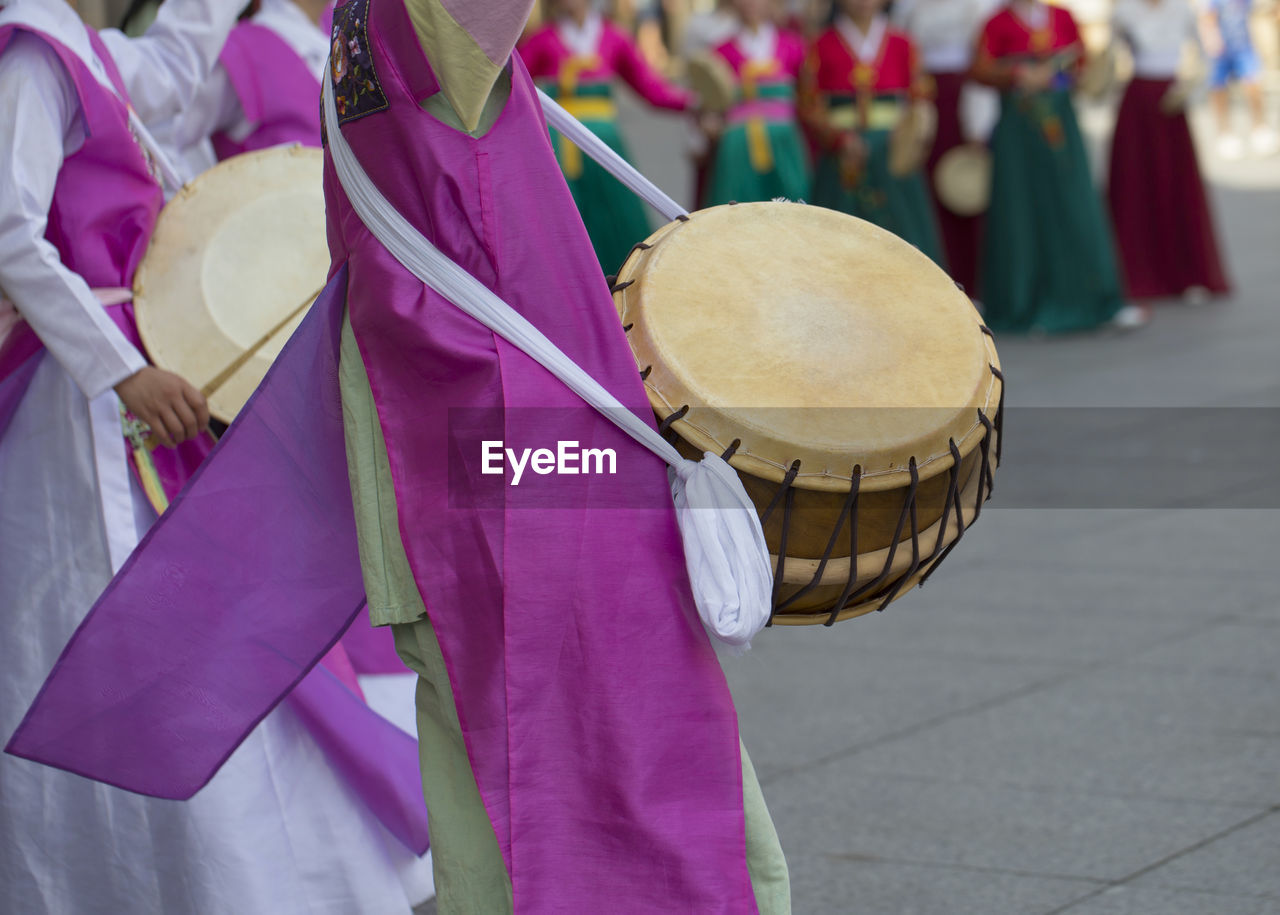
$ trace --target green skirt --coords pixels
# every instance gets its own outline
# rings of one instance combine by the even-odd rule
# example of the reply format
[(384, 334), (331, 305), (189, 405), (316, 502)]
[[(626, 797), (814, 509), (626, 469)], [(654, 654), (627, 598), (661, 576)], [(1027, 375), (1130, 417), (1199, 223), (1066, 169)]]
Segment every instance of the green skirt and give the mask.
[(1069, 93), (1057, 91), (1031, 96), (1004, 94), (1000, 119), (991, 140), (993, 163), (991, 205), (986, 217), (982, 272), (984, 318), (992, 330), (1066, 332), (1092, 329), (1110, 320), (1123, 304), (1111, 228), (1091, 178), (1088, 162)]
[[(595, 161), (582, 153), (580, 174), (575, 178), (565, 177), (602, 268), (606, 274), (616, 274), (632, 247), (649, 236), (652, 231), (642, 201)], [(619, 130), (613, 121), (585, 120), (584, 125), (624, 158), (628, 158)], [(558, 132), (551, 130), (551, 138), (558, 158), (564, 167), (563, 141)]]
[(893, 176), (888, 169), (889, 130), (873, 130), (861, 134), (868, 147), (868, 157), (860, 183), (847, 188), (842, 181), (838, 156), (823, 154), (817, 163), (811, 202), (867, 220), (895, 234), (912, 244), (942, 267), (946, 268), (934, 213), (923, 174), (918, 172), (902, 177)]
[(793, 123), (768, 122), (766, 128), (773, 159), (773, 168), (762, 174), (752, 167), (746, 124), (736, 124), (728, 128), (720, 137), (708, 182), (705, 205), (712, 206), (734, 202), (766, 201), (781, 197), (791, 200), (807, 200), (810, 190), (808, 155), (799, 131)]

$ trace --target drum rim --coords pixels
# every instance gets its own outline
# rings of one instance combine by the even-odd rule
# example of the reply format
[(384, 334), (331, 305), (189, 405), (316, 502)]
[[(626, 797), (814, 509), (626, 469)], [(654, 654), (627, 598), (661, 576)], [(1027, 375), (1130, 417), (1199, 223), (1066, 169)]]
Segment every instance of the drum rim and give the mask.
[[(700, 451), (728, 455), (727, 462), (737, 470), (768, 481), (782, 483), (792, 465), (752, 454), (749, 449), (719, 440), (684, 415), (685, 405), (673, 405), (651, 382), (632, 347), (650, 404), (664, 429), (669, 428)], [(982, 417), (994, 415), (1002, 401), (1004, 387), (999, 359), (992, 334), (974, 308), (975, 330), (981, 335), (991, 371), (984, 401), (976, 408), (973, 422), (957, 443), (962, 459), (979, 448), (987, 433)], [(624, 314), (627, 304), (627, 290), (635, 279), (632, 274), (646, 258), (648, 252), (694, 216), (697, 212), (665, 224), (631, 250), (610, 287), (620, 315)], [(802, 471), (793, 477), (791, 485), (797, 488), (825, 492), (847, 492), (852, 481), (852, 464), (848, 475), (824, 471)], [(863, 472), (860, 476), (863, 491), (874, 492), (901, 488), (912, 476), (905, 461), (901, 467)], [(954, 462), (948, 442), (940, 442), (934, 452), (923, 457), (915, 456), (916, 470), (922, 482), (949, 471)], [(623, 330), (629, 334), (633, 325), (625, 325)]]

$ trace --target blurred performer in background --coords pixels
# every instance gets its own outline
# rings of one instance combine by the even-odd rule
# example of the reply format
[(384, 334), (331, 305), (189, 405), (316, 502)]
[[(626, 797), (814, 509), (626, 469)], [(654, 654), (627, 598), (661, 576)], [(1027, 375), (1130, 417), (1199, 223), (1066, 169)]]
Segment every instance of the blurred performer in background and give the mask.
[(939, 203), (932, 176), (939, 160), (946, 152), (965, 142), (986, 142), (993, 119), (987, 113), (998, 105), (991, 89), (977, 85), (968, 79), (977, 36), (997, 4), (987, 0), (900, 0), (892, 6), (891, 22), (907, 34), (919, 49), (924, 68), (933, 80), (936, 90), (937, 130), (926, 166), (926, 174), (950, 273), (972, 297), (978, 295), (978, 271), (982, 216), (958, 216)]
[(332, 4), (327, 0), (261, 0), (259, 11), (232, 29), (213, 72), (167, 136), (189, 162), (192, 148), (209, 140), (217, 161), (245, 152), (291, 143), (320, 147), (319, 110), (316, 101), (330, 46)]
[(1250, 32), (1252, 0), (1205, 0), (1200, 24), (1204, 45), (1211, 60), (1209, 77), (1210, 95), (1218, 127), (1220, 156), (1233, 160), (1243, 155), (1245, 147), (1231, 123), (1230, 94), (1231, 85), (1236, 82), (1242, 87), (1248, 106), (1252, 124), (1250, 143), (1255, 154), (1265, 156), (1274, 154), (1280, 146), (1276, 132), (1268, 125), (1264, 109), (1260, 80), (1261, 66)]
[[(182, 378), (146, 364), (127, 299), (163, 199), (152, 156), (140, 145), (141, 121), (172, 117), (206, 78), (241, 5), (239, 0), (171, 0), (144, 39), (89, 30), (63, 0), (11, 0), (0, 11), (0, 285), (10, 301), (0, 311), (0, 734), (12, 733), (73, 631), (156, 516), (139, 480), (154, 478), (172, 496), (209, 450), (199, 434), (209, 419), (203, 396)], [(291, 711), (267, 717), (202, 794), (188, 804), (148, 799), (10, 756), (0, 757), (0, 911), (17, 913), (129, 912), (150, 915), (409, 911), (388, 836), (356, 798)], [(122, 405), (163, 443), (151, 462), (126, 446)], [(97, 667), (109, 673), (114, 658), (100, 655)]]
[(899, 176), (890, 169), (890, 138), (901, 119), (911, 117), (910, 105), (933, 98), (932, 84), (920, 65), (918, 53), (908, 36), (891, 28), (883, 11), (886, 0), (837, 0), (838, 16), (810, 47), (801, 76), (801, 116), (818, 150), (811, 202), (871, 221), (909, 241), (938, 263), (945, 265), (930, 199), (920, 168)]
[(681, 53), (686, 59), (701, 52), (711, 50), (731, 39), (740, 26), (739, 18), (735, 15), (733, 0), (717, 0), (711, 9), (691, 15), (686, 21), (681, 40)]
[(973, 70), (974, 78), (1001, 91), (1001, 115), (991, 140), (993, 167), (991, 201), (985, 224), (981, 273), (984, 317), (994, 330), (1052, 332), (1085, 331), (1116, 319), (1128, 326), (1142, 323), (1144, 316), (1135, 306), (1124, 306), (1111, 231), (1093, 182), (1069, 92), (1082, 65), (1083, 45), (1074, 19), (1066, 9), (1032, 0), (1015, 0), (991, 17), (982, 31)]
[(1181, 57), (1187, 43), (1197, 41), (1196, 17), (1186, 0), (1120, 0), (1112, 17), (1113, 36), (1131, 48), (1135, 72), (1124, 93), (1116, 121), (1110, 159), (1109, 202), (1129, 297), (1141, 300), (1189, 295), (1224, 294), (1230, 290), (1220, 259), (1211, 213), (1185, 113), (1186, 93), (1175, 88)]
[(769, 200), (779, 196), (798, 201), (809, 198), (809, 155), (798, 127), (795, 104), (796, 84), (805, 56), (803, 40), (796, 34), (776, 28), (769, 16), (772, 0), (735, 0), (733, 5), (741, 23), (736, 35), (714, 49), (738, 78), (738, 99), (725, 116), (725, 128), (719, 137), (710, 176), (705, 205)]
[[(519, 48), (523, 62), (539, 85), (620, 154), (626, 156), (612, 94), (614, 77), (621, 78), (653, 107), (685, 112), (692, 106), (692, 94), (665, 81), (646, 64), (631, 40), (593, 8), (590, 0), (551, 0), (551, 21), (528, 38)], [(650, 235), (649, 221), (641, 201), (565, 139), (557, 135), (552, 137), (564, 173), (605, 273), (616, 273), (632, 246)]]

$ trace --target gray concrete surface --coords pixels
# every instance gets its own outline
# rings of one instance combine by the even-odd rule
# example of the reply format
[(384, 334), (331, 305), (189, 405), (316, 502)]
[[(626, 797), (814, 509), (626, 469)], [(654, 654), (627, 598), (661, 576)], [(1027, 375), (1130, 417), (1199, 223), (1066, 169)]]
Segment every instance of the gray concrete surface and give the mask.
[[(1210, 483), (1225, 472), (1190, 422), (1204, 417), (1188, 411), (1184, 446), (1204, 459), (1175, 461), (1163, 484), (1201, 494), (1178, 508), (1107, 509), (1107, 493), (1080, 492), (1083, 508), (1038, 508), (1023, 490), (1015, 508), (1001, 508), (1000, 485), (988, 511), (928, 586), (877, 615), (824, 629), (771, 629), (746, 658), (727, 664), (745, 735), (791, 862), (795, 912), (870, 915), (1050, 915), (1231, 915), (1280, 912), (1280, 510), (1223, 508)], [(1142, 332), (1047, 340), (999, 339), (1011, 403), (1025, 420), (1039, 408), (1090, 407), (1159, 407), (1163, 424), (1179, 423), (1179, 407), (1245, 408), (1230, 415), (1265, 426), (1271, 441), (1280, 442), (1280, 160), (1220, 163), (1202, 142), (1236, 295), (1228, 302), (1201, 307), (1166, 302)], [(635, 115), (627, 122), (640, 166), (685, 198), (688, 177), (670, 151), (681, 137), (678, 121)], [(1037, 470), (1047, 481), (1072, 468), (1066, 452)], [(1006, 461), (1018, 459), (1017, 427), (1007, 428)], [(1089, 114), (1096, 138), (1106, 132), (1106, 112)]]
[[(878, 615), (823, 628), (770, 630), (747, 657), (726, 664), (742, 724), (791, 865), (795, 912), (801, 915), (1280, 915), (1280, 510), (1225, 507), (1202, 483), (1223, 469), (1189, 422), (1185, 447), (1206, 453), (1171, 470), (1167, 485), (1203, 493), (1182, 507), (1107, 508), (1107, 499), (1081, 492), (1081, 507), (1040, 508), (1023, 492), (1016, 508), (1002, 508), (999, 486), (989, 509), (932, 581)], [(1259, 407), (1236, 414), (1280, 434), (1280, 378), (1280, 161), (1217, 163), (1202, 143), (1236, 292), (1231, 301), (1197, 308), (1169, 302), (1142, 332), (1047, 340), (999, 339), (1012, 405), (1025, 408), (1164, 407), (1164, 422), (1177, 422), (1177, 407)], [(688, 188), (680, 120), (628, 111), (625, 125), (641, 168), (683, 200)], [(1046, 480), (1071, 468), (1069, 451), (1041, 468)], [(1017, 427), (1010, 427), (1005, 460), (1017, 460)]]

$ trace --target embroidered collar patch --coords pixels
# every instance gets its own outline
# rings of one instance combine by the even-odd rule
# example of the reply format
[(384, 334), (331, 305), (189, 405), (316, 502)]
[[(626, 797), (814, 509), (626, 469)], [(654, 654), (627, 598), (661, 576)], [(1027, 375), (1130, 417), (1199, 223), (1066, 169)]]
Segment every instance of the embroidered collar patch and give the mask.
[(388, 102), (379, 81), (368, 37), (368, 8), (371, 0), (349, 0), (335, 10), (330, 62), (330, 74), (334, 82), (334, 95), (340, 125), (388, 108)]

